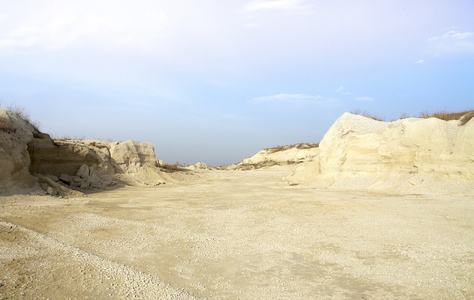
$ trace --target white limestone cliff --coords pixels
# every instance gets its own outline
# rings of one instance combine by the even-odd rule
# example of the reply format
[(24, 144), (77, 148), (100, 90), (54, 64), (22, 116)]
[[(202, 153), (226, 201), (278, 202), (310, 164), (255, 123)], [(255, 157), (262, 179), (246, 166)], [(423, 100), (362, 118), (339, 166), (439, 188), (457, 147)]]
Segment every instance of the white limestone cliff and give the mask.
[(472, 190), (474, 182), (474, 123), (472, 119), (462, 126), (460, 121), (445, 121), (434, 118), (423, 119), (411, 118), (388, 122), (377, 121), (363, 116), (346, 113), (336, 121), (326, 134), (320, 144), (318, 157), (312, 162), (301, 165), (287, 180), (292, 185), (300, 184), (341, 189), (366, 189), (399, 192), (424, 192), (446, 190), (463, 192)]

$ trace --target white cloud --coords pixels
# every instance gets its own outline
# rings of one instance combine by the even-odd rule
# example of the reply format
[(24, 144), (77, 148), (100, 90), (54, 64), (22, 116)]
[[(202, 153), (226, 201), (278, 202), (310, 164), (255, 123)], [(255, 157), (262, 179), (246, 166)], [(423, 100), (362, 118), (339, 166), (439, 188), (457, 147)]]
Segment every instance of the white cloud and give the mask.
[(21, 48), (28, 47), (35, 45), (39, 41), (39, 37), (38, 35), (39, 31), (36, 27), (29, 25), (25, 25), (10, 31), (3, 37), (5, 38), (0, 38), (0, 48), (21, 47)]
[(338, 101), (332, 98), (323, 98), (322, 96), (318, 95), (294, 94), (287, 94), (283, 93), (274, 95), (266, 96), (255, 97), (249, 102), (253, 104), (266, 103), (287, 103), (320, 104), (326, 104)]
[(4, 39), (0, 39), (0, 48), (14, 48), (18, 47), (22, 48), (26, 47), (30, 47), (36, 44), (38, 44), (37, 43), (39, 39), (35, 37), (27, 37), (29, 38), (15, 39), (10, 38)]
[(474, 35), (474, 32), (458, 32), (454, 30), (451, 30), (444, 34), (439, 36), (432, 37), (428, 39), (427, 40), (431, 42), (436, 41), (444, 40), (463, 39), (469, 38), (469, 37)]
[(460, 32), (453, 30), (451, 30), (442, 35), (432, 37), (427, 39), (430, 47), (435, 56), (439, 56), (444, 54), (463, 53), (474, 53), (474, 32)]
[(374, 101), (374, 98), (370, 97), (365, 97), (366, 96), (362, 97), (357, 97), (353, 99), (356, 101)]
[(345, 87), (341, 86), (337, 88), (336, 91), (337, 92), (343, 95), (350, 95), (351, 93), (347, 91), (343, 91), (345, 90)]
[(256, 0), (248, 2), (245, 6), (245, 9), (249, 11), (270, 10), (289, 10), (300, 9), (304, 8), (304, 7), (301, 0), (277, 0), (269, 1)]
[(27, 36), (36, 35), (39, 33), (39, 29), (36, 27), (30, 25), (26, 25), (10, 31), (8, 34), (8, 36), (13, 38), (18, 37), (23, 37)]
[[(23, 47), (38, 46), (50, 50), (62, 49), (66, 47), (88, 44), (109, 48), (126, 46), (137, 47), (152, 43), (159, 37), (164, 35), (170, 25), (167, 17), (161, 10), (145, 11), (139, 7), (126, 6), (94, 5), (94, 9), (88, 9), (88, 5), (77, 5), (64, 2), (44, 8), (41, 12), (20, 15), (19, 20), (7, 24), (2, 20), (4, 27), (0, 32), (0, 47)], [(0, 20), (4, 16), (0, 13)]]
[(424, 59), (420, 59), (416, 61), (416, 64), (421, 64), (425, 62), (425, 60)]

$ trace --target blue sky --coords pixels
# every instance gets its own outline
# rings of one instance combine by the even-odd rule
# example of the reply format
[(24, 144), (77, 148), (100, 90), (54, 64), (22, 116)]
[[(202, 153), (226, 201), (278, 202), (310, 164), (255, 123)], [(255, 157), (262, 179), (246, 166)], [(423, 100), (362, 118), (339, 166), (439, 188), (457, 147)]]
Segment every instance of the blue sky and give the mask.
[(201, 161), (213, 165), (236, 163), (264, 148), (302, 142), (318, 143), (336, 119), (345, 112), (358, 109), (392, 120), (404, 113), (415, 115), (422, 111), (474, 109), (474, 0), (391, 1), (229, 0), (175, 0), (95, 1), (0, 0), (0, 101), (4, 107), (11, 104), (25, 107), (43, 131), (53, 136), (124, 141), (129, 139), (153, 143), (158, 157), (167, 162), (194, 163)]

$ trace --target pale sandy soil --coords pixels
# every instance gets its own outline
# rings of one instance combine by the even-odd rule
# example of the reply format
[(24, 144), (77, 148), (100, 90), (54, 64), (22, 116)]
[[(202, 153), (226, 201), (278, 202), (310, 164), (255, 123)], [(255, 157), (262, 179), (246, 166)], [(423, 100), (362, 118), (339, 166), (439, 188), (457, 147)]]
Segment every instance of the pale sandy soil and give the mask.
[(237, 299), (474, 299), (474, 196), (403, 196), (348, 192), (333, 192), (287, 186), (280, 179), (289, 173), (281, 169), (250, 171), (210, 171), (194, 182), (183, 185), (152, 187), (129, 187), (90, 195), (86, 198), (62, 199), (43, 196), (20, 196), (0, 197), (0, 299), (112, 299), (129, 298), (152, 299), (186, 299), (190, 298)]

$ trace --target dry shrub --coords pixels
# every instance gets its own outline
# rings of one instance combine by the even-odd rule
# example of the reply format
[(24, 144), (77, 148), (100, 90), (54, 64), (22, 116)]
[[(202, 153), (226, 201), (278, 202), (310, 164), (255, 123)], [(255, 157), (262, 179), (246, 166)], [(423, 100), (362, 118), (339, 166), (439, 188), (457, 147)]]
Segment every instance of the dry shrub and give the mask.
[(81, 141), (86, 140), (86, 137), (84, 136), (78, 136), (62, 135), (64, 136), (57, 137), (53, 137), (53, 140), (58, 141)]
[(170, 173), (179, 172), (186, 172), (191, 171), (187, 169), (182, 165), (178, 163), (173, 164), (169, 164), (165, 163), (161, 168), (164, 172)]
[[(31, 120), (30, 117), (29, 113), (27, 112), (25, 107), (13, 104), (10, 104), (2, 108), (10, 111), (15, 114), (29, 124), (37, 131), (39, 132), (39, 125), (38, 123)], [(2, 107), (3, 106), (1, 102), (0, 103), (0, 107)]]
[(238, 170), (246, 171), (251, 170), (259, 169), (268, 167), (277, 166), (290, 165), (302, 163), (303, 162), (296, 161), (292, 161), (288, 160), (285, 162), (279, 162), (270, 160), (266, 160), (255, 164), (240, 164), (238, 168)]
[(267, 148), (263, 150), (269, 151), (268, 152), (269, 154), (287, 150), (294, 148), (299, 149), (307, 149), (319, 147), (319, 144), (309, 143), (300, 143), (296, 144), (283, 146), (278, 146), (271, 148)]
[(384, 118), (382, 118), (378, 116), (371, 114), (365, 111), (362, 111), (358, 109), (351, 111), (350, 113), (357, 115), (359, 115), (370, 118), (374, 120), (380, 121), (384, 121)]
[[(474, 117), (474, 110), (463, 111), (459, 112), (450, 112), (443, 110), (444, 111), (439, 111), (432, 113), (425, 111), (418, 114), (418, 116), (413, 117), (420, 118), (435, 118), (440, 119), (446, 121), (455, 120), (459, 120), (461, 126), (467, 123), (470, 119)], [(379, 121), (383, 121), (383, 119), (372, 115), (366, 112), (362, 112), (358, 110), (350, 112), (352, 113), (368, 117)], [(398, 119), (404, 119), (412, 117), (406, 113), (402, 113)]]
[(399, 119), (403, 119), (410, 118), (409, 114), (406, 113), (402, 113), (399, 118)]
[(471, 110), (459, 112), (449, 112), (445, 110), (442, 111), (438, 111), (433, 113), (423, 112), (419, 114), (420, 119), (421, 118), (436, 118), (447, 121), (454, 120), (460, 120), (460, 126), (461, 126), (467, 123), (474, 115), (474, 110)]
[(90, 145), (91, 146), (101, 149), (107, 149), (107, 146), (96, 142), (91, 142)]

